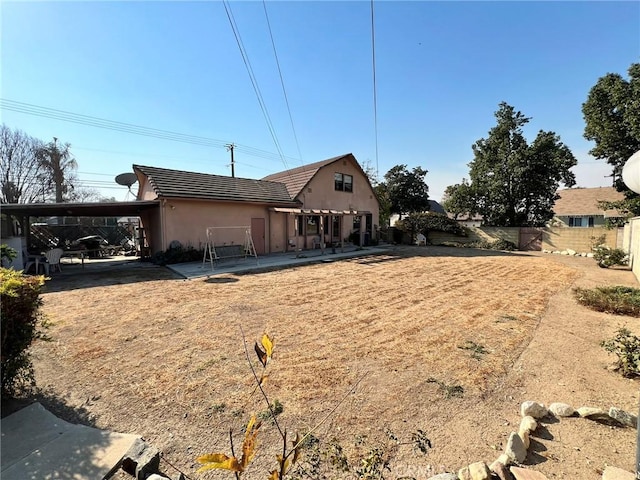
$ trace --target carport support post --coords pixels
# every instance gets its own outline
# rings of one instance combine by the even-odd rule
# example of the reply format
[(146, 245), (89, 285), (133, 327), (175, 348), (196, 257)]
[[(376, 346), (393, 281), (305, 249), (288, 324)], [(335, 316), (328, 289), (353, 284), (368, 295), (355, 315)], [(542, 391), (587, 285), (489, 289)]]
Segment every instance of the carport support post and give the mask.
[(360, 230), (359, 232), (360, 240), (359, 244), (360, 248), (364, 247), (364, 233), (366, 229), (366, 216), (364, 215), (360, 215)]

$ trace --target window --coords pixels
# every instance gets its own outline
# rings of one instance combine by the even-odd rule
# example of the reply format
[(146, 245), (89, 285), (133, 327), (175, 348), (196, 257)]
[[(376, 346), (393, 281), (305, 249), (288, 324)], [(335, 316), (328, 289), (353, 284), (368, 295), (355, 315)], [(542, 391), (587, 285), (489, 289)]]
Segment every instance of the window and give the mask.
[(353, 177), (354, 176), (340, 173), (334, 173), (334, 186), (336, 191), (340, 191), (351, 192), (353, 191)]
[(588, 217), (569, 217), (569, 224), (568, 222), (569, 227), (594, 227), (594, 219), (593, 215)]
[(320, 217), (318, 216), (309, 216), (305, 218), (307, 219), (306, 229), (306, 234), (309, 235), (314, 235), (319, 234), (319, 229)]

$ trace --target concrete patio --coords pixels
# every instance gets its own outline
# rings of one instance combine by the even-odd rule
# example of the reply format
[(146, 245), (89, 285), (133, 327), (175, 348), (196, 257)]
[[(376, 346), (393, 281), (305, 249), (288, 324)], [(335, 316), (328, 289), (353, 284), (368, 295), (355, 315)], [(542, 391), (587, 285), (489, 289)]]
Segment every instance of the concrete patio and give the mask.
[(230, 274), (263, 271), (321, 262), (327, 263), (356, 257), (382, 254), (388, 252), (388, 248), (384, 246), (362, 248), (353, 246), (348, 246), (342, 251), (336, 248), (336, 253), (332, 253), (332, 249), (325, 249), (323, 253), (320, 249), (264, 255), (257, 258), (253, 257), (229, 259), (217, 261), (212, 267), (211, 262), (202, 263), (202, 261), (167, 265), (169, 269), (187, 279), (192, 279)]

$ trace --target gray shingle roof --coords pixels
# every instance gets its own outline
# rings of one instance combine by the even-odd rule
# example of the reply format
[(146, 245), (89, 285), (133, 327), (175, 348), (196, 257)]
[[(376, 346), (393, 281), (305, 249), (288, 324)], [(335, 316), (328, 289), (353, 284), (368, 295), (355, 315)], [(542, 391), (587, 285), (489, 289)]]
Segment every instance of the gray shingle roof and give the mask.
[(133, 170), (147, 176), (151, 186), (159, 197), (170, 198), (184, 198), (271, 204), (273, 205), (294, 206), (298, 203), (292, 200), (285, 185), (279, 182), (231, 177), (137, 165), (133, 165)]
[(266, 176), (263, 180), (280, 182), (285, 184), (291, 198), (295, 198), (304, 188), (319, 170), (323, 167), (348, 157), (355, 159), (351, 153), (328, 159)]

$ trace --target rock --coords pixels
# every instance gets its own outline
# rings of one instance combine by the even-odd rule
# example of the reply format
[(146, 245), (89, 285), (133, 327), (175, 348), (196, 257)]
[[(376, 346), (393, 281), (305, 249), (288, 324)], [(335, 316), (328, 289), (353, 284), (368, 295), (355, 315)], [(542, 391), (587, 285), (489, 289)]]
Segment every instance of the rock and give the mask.
[(125, 454), (121, 463), (121, 467), (125, 472), (139, 480), (145, 479), (151, 474), (158, 472), (160, 461), (160, 454), (159, 450), (151, 446), (141, 439), (137, 439)]
[(526, 449), (522, 440), (519, 435), (514, 432), (512, 432), (509, 437), (504, 453), (512, 460), (508, 463), (519, 463), (523, 462), (526, 457), (527, 453)]
[(529, 448), (530, 444), (530, 440), (529, 436), (530, 436), (529, 430), (519, 430), (518, 435), (522, 441), (525, 449), (526, 450)]
[(502, 453), (489, 467), (490, 470), (495, 472), (494, 467), (499, 463), (506, 466), (510, 465), (512, 462), (508, 455)]
[(519, 430), (521, 431), (525, 431), (525, 430), (530, 432), (535, 431), (537, 427), (537, 423), (535, 419), (531, 416), (524, 416), (521, 421)]
[(549, 411), (553, 414), (558, 417), (570, 417), (575, 415), (576, 411), (569, 404), (563, 403), (555, 402), (557, 403), (552, 403), (549, 407)]
[(542, 418), (546, 416), (548, 412), (547, 408), (542, 404), (532, 401), (524, 401), (521, 406), (521, 417), (530, 416), (536, 419)]
[(516, 480), (549, 480), (546, 476), (541, 473), (536, 471), (518, 467), (511, 467), (510, 469), (512, 474)]
[(562, 255), (569, 255), (568, 251), (566, 250), (564, 250), (559, 253)]
[(602, 480), (634, 480), (637, 478), (634, 474), (619, 468), (610, 466), (608, 466), (603, 470)]
[(469, 465), (469, 470), (470, 476), (472, 480), (487, 480), (491, 478), (491, 473), (487, 465), (483, 462), (476, 462)]
[(442, 473), (428, 478), (427, 480), (458, 480), (458, 477), (459, 478), (457, 474), (449, 473)]
[(614, 426), (621, 426), (622, 424), (617, 420), (609, 416), (608, 413), (600, 409), (591, 407), (580, 407), (577, 411), (580, 417), (584, 418), (600, 423), (607, 425)]
[(637, 416), (634, 415), (622, 410), (615, 407), (611, 407), (608, 413), (609, 416), (624, 425), (633, 428), (637, 428)]
[(567, 249), (567, 254), (571, 256), (575, 256), (577, 252), (575, 250), (571, 249)]
[(594, 256), (594, 254), (590, 252), (585, 255), (589, 258), (593, 258)]
[(468, 466), (467, 466), (460, 469), (457, 476), (458, 480), (472, 480)]
[(490, 470), (495, 473), (494, 474), (498, 476), (500, 480), (514, 480), (513, 476), (507, 467), (501, 462), (496, 461), (490, 466)]

